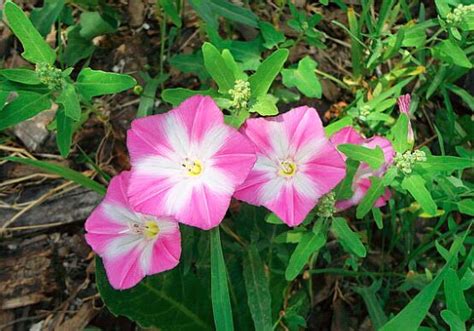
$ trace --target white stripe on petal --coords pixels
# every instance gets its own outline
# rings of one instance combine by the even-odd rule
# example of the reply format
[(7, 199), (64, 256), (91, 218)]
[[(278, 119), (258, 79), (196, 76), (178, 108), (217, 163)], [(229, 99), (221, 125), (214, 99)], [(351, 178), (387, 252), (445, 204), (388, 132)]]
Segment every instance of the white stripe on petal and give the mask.
[(138, 218), (137, 215), (127, 208), (121, 206), (117, 204), (112, 204), (105, 202), (103, 205), (104, 212), (111, 222), (122, 225), (128, 226), (128, 222), (136, 222)]
[(309, 141), (302, 146), (296, 151), (295, 158), (295, 162), (300, 165), (302, 165), (310, 160), (316, 156), (324, 145), (327, 141), (321, 138), (319, 139), (313, 139)]
[(183, 162), (179, 159), (178, 159), (176, 154), (170, 153), (169, 157), (157, 156), (151, 156), (137, 162), (134, 169), (138, 174), (153, 177), (166, 177), (171, 180), (176, 177), (182, 177), (183, 173), (183, 168), (179, 162)]
[(311, 199), (315, 199), (319, 197), (320, 195), (318, 191), (315, 183), (308, 178), (305, 174), (301, 172), (297, 172), (295, 176), (294, 175), (293, 183), (294, 187), (298, 193), (306, 197)]
[(146, 242), (142, 235), (130, 234), (124, 234), (117, 237), (111, 240), (106, 249), (104, 257), (113, 259), (114, 258), (128, 254), (140, 245), (142, 245)]
[(283, 178), (280, 176), (275, 176), (275, 177), (271, 179), (267, 182), (263, 184), (260, 188), (258, 193), (259, 197), (259, 201), (265, 202), (275, 200), (273, 199), (277, 198), (284, 185), (285, 185), (287, 180)]
[(184, 179), (174, 184), (174, 186), (170, 188), (166, 194), (165, 198), (165, 202), (166, 214), (173, 215), (175, 214), (191, 201), (193, 189), (193, 187), (197, 184), (193, 177), (192, 178)]
[(274, 153), (271, 157), (275, 157), (281, 160), (286, 159), (289, 155), (289, 146), (290, 148), (289, 139), (287, 133), (284, 129), (283, 125), (278, 122), (269, 122), (270, 125), (268, 133), (270, 142)]
[(184, 124), (177, 114), (172, 113), (168, 113), (165, 119), (164, 127), (167, 139), (169, 143), (176, 153), (183, 158), (187, 155), (189, 150), (190, 140), (189, 134)]
[(257, 154), (257, 159), (253, 169), (256, 171), (267, 173), (272, 177), (276, 175), (279, 169), (278, 165), (277, 164), (275, 159), (275, 161), (270, 159), (266, 156), (262, 154)]
[(153, 240), (150, 240), (145, 243), (142, 251), (140, 257), (139, 261), (138, 261), (145, 275), (149, 275), (152, 263), (153, 255), (153, 250), (155, 242), (157, 239)]
[(196, 157), (202, 161), (208, 160), (221, 149), (230, 133), (228, 128), (222, 125), (218, 125), (213, 127), (205, 133), (203, 139), (199, 142), (193, 142), (191, 150)]
[(235, 188), (232, 182), (229, 178), (229, 175), (225, 174), (220, 168), (209, 166), (204, 171), (199, 179), (203, 185), (207, 187), (215, 193), (220, 194), (225, 194), (232, 195), (235, 189)]

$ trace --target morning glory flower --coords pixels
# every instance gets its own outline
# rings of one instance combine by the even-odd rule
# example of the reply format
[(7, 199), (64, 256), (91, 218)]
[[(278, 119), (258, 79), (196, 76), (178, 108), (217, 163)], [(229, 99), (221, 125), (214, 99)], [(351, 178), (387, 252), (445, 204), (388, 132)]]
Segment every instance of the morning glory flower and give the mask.
[(169, 215), (186, 224), (207, 230), (218, 225), (225, 215), (235, 190), (246, 178), (256, 159), (254, 146), (250, 141), (235, 129), (224, 124), (223, 114), (211, 98), (202, 96), (193, 96), (185, 101), (178, 107), (164, 114), (156, 115), (134, 120), (128, 134), (127, 143), (131, 158), (132, 172), (128, 193), (131, 203), (136, 210), (150, 215)]
[(411, 98), (410, 94), (406, 94), (401, 96), (398, 98), (398, 103), (400, 112), (407, 115), (408, 117), (408, 129), (407, 142), (411, 145), (413, 145), (414, 141), (414, 134), (411, 123), (410, 118), (409, 109), (410, 111)]
[(319, 198), (333, 189), (345, 177), (345, 164), (338, 152), (325, 136), (324, 130), (320, 119), (315, 109), (307, 107), (299, 107), (279, 116), (253, 119), (248, 119), (241, 130), (257, 147), (257, 161), (247, 179), (239, 188), (235, 195), (236, 198), (254, 205), (263, 205), (272, 211), (289, 226), (296, 226), (300, 224), (317, 203)]
[(174, 268), (178, 264), (181, 253), (180, 233), (178, 222), (168, 217), (157, 217), (139, 213), (133, 210), (128, 201), (126, 194), (130, 178), (130, 172), (123, 172), (111, 180), (105, 198), (88, 218), (85, 225), (86, 233), (85, 238), (94, 251), (102, 258), (108, 279), (114, 289), (125, 289), (133, 287), (144, 277)]
[[(356, 144), (371, 148), (378, 146), (383, 150), (384, 156), (384, 164), (378, 169), (374, 170), (366, 163), (362, 162), (355, 174), (353, 180), (352, 188), (354, 192), (353, 196), (349, 199), (336, 202), (336, 209), (340, 211), (355, 205), (359, 204), (367, 192), (371, 185), (369, 177), (373, 176), (380, 177), (384, 174), (389, 165), (393, 162), (394, 151), (391, 142), (387, 139), (382, 137), (376, 136), (369, 139), (364, 139), (356, 130), (351, 127), (345, 127), (334, 134), (330, 139), (334, 145), (345, 144)], [(390, 192), (387, 188), (384, 194), (378, 198), (375, 204), (375, 207), (379, 207), (384, 206), (391, 196)], [(342, 152), (341, 155), (345, 161), (346, 157)]]

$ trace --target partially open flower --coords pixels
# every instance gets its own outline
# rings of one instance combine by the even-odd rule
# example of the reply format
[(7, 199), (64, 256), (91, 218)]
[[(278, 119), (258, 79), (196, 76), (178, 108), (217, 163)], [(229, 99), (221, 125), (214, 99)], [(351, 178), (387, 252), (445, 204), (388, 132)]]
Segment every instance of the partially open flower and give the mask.
[(411, 103), (411, 98), (410, 94), (406, 94), (401, 96), (398, 98), (398, 103), (400, 112), (407, 115), (408, 119), (408, 131), (407, 142), (411, 145), (413, 145), (414, 141), (414, 134), (410, 120), (410, 116), (409, 112)]
[(130, 172), (123, 172), (115, 177), (111, 181), (104, 199), (88, 218), (85, 225), (86, 233), (86, 240), (95, 252), (102, 258), (110, 284), (116, 289), (126, 289), (134, 286), (142, 279), (147, 276), (174, 268), (178, 264), (181, 253), (181, 247), (179, 227), (176, 221), (168, 217), (157, 217), (136, 212), (130, 207), (126, 193), (130, 176)]
[[(358, 144), (370, 148), (374, 148), (378, 146), (383, 150), (385, 162), (379, 169), (374, 170), (366, 163), (361, 163), (353, 179), (352, 188), (354, 192), (353, 196), (349, 199), (336, 202), (336, 209), (343, 210), (355, 205), (359, 204), (371, 186), (370, 177), (373, 176), (381, 177), (385, 172), (389, 165), (393, 162), (394, 152), (390, 141), (385, 138), (377, 136), (367, 139), (363, 138), (356, 130), (351, 127), (345, 127), (334, 134), (330, 140), (334, 145), (347, 144)], [(386, 204), (391, 195), (389, 190), (387, 188), (384, 194), (376, 200), (375, 207), (380, 207)], [(342, 152), (341, 155), (345, 161), (346, 157)]]
[(257, 162), (246, 180), (239, 188), (234, 197), (254, 205), (262, 205), (271, 210), (287, 224), (291, 226), (298, 226), (317, 203), (319, 198), (334, 188), (343, 178), (345, 174), (345, 164), (337, 151), (325, 136), (324, 130), (320, 119), (315, 109), (307, 107), (299, 107), (279, 116), (253, 119), (249, 119), (241, 130), (257, 147)]
[(246, 178), (256, 159), (254, 146), (249, 140), (236, 130), (224, 124), (224, 119), (221, 111), (210, 97), (195, 96), (186, 100), (177, 108), (167, 113), (138, 119), (133, 122), (128, 134), (128, 146), (133, 167), (130, 186), (128, 192), (131, 204), (140, 212), (153, 215), (170, 215), (183, 223), (205, 229), (209, 229), (218, 225), (225, 215), (235, 190)]

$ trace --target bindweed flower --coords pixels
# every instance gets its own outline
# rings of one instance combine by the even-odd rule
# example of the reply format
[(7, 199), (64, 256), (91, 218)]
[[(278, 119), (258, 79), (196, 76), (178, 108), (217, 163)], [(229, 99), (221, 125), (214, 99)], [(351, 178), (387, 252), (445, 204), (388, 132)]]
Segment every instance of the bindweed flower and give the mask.
[[(345, 127), (334, 134), (330, 140), (334, 145), (345, 144), (358, 144), (370, 148), (374, 148), (378, 146), (383, 150), (385, 162), (379, 169), (375, 170), (371, 169), (367, 163), (361, 163), (354, 176), (353, 181), (352, 188), (354, 192), (353, 196), (349, 199), (336, 202), (336, 210), (343, 210), (355, 205), (359, 204), (371, 186), (370, 177), (373, 176), (381, 177), (385, 172), (388, 167), (393, 161), (393, 156), (394, 152), (390, 141), (385, 138), (377, 136), (369, 139), (364, 139), (356, 130), (351, 127)], [(376, 202), (374, 207), (380, 207), (386, 204), (391, 195), (389, 190), (387, 188), (385, 192)], [(341, 153), (342, 157), (346, 159), (345, 155)]]
[(224, 124), (223, 114), (210, 97), (195, 96), (186, 100), (178, 107), (165, 114), (150, 116), (133, 121), (129, 131), (127, 144), (131, 156), (132, 170), (131, 181), (128, 192), (131, 203), (136, 210), (150, 215), (169, 215), (183, 223), (203, 229), (209, 229), (218, 225), (224, 217), (236, 188), (244, 181), (256, 160), (255, 149), (252, 143), (238, 131)]
[(86, 233), (86, 240), (91, 247), (103, 260), (107, 276), (111, 285), (116, 289), (126, 289), (134, 286), (142, 279), (147, 276), (174, 268), (178, 264), (181, 253), (181, 248), (179, 226), (176, 221), (168, 217), (156, 217), (135, 212), (130, 206), (126, 193), (130, 177), (130, 172), (123, 172), (111, 180), (107, 193), (104, 199), (88, 218), (85, 225)]
[(257, 162), (246, 180), (239, 188), (235, 195), (236, 198), (254, 205), (263, 205), (272, 211), (290, 226), (296, 226), (300, 224), (316, 204), (319, 198), (333, 189), (343, 178), (345, 174), (345, 165), (340, 155), (334, 147), (327, 139), (320, 119), (315, 109), (307, 107), (299, 107), (279, 116), (273, 117), (250, 119), (243, 126), (242, 131), (257, 147)]
[(408, 118), (408, 129), (407, 142), (412, 146), (414, 142), (414, 134), (410, 120), (410, 116), (409, 111), (410, 110), (411, 98), (410, 94), (406, 94), (404, 95), (403, 95), (398, 98), (398, 102), (399, 108), (401, 113), (406, 114)]

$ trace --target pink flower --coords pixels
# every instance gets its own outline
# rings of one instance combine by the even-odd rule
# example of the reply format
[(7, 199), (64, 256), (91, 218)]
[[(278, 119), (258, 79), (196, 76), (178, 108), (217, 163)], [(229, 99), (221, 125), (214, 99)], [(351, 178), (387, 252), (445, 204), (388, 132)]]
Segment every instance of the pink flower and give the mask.
[[(345, 127), (333, 135), (330, 139), (334, 145), (345, 144), (358, 144), (370, 148), (374, 148), (378, 146), (383, 149), (385, 162), (379, 169), (375, 170), (371, 169), (366, 163), (361, 163), (354, 177), (352, 188), (354, 192), (353, 196), (349, 199), (336, 202), (336, 208), (339, 210), (343, 210), (360, 203), (370, 187), (371, 183), (369, 177), (374, 176), (381, 177), (385, 172), (388, 167), (393, 161), (393, 156), (394, 152), (390, 141), (382, 137), (376, 136), (369, 139), (364, 139), (356, 130), (351, 127)], [(386, 204), (391, 195), (389, 190), (387, 188), (385, 192), (376, 202), (374, 207), (380, 207)], [(346, 156), (341, 152), (342, 157), (346, 160)]]
[(410, 120), (410, 116), (409, 111), (410, 110), (411, 98), (410, 94), (406, 94), (401, 96), (398, 98), (398, 103), (400, 112), (407, 115), (408, 119), (408, 130), (407, 141), (411, 146), (414, 142), (414, 134)]
[(320, 197), (334, 188), (345, 177), (345, 165), (340, 155), (330, 142), (326, 138), (321, 121), (315, 109), (307, 107), (299, 107), (279, 116), (247, 120), (241, 131), (257, 146), (257, 162), (246, 180), (239, 188), (234, 197), (254, 205), (263, 205), (272, 211), (290, 226), (296, 226), (301, 223), (315, 205)]
[(186, 100), (177, 108), (165, 114), (150, 116), (133, 121), (132, 126), (128, 133), (128, 148), (131, 156), (132, 174), (128, 192), (132, 206), (140, 212), (153, 215), (169, 215), (183, 223), (205, 229), (209, 229), (218, 225), (225, 215), (235, 190), (245, 179), (256, 160), (255, 149), (251, 142), (236, 130), (224, 124), (223, 114), (210, 97), (195, 96)]
[(128, 199), (125, 193), (129, 184), (130, 172), (123, 172), (111, 180), (107, 193), (104, 199), (88, 218), (85, 225), (86, 233), (86, 240), (91, 247), (103, 260), (109, 282), (116, 289), (126, 289), (134, 286), (146, 276), (172, 269), (178, 264), (181, 252), (180, 235), (178, 223), (174, 220), (166, 217), (156, 217), (135, 212), (128, 203)]

